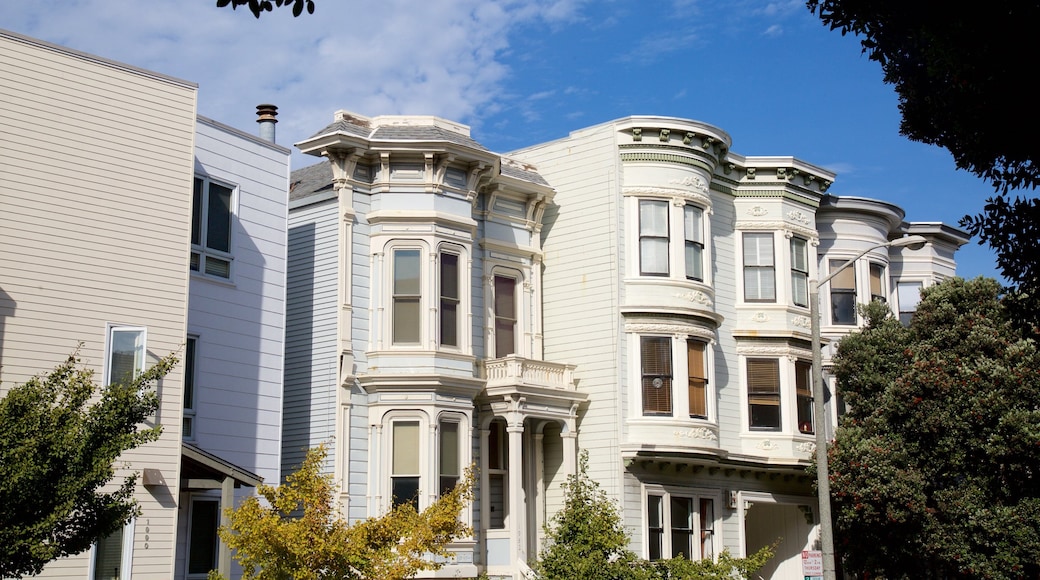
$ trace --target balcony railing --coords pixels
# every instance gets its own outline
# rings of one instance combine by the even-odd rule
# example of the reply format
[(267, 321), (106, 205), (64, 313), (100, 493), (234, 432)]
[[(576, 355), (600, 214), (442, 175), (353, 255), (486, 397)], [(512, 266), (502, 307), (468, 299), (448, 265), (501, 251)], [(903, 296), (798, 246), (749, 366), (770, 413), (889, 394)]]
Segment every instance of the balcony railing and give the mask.
[(571, 391), (576, 390), (573, 379), (574, 365), (563, 364), (525, 358), (514, 355), (509, 355), (505, 357), (484, 361), (483, 365), (487, 387), (516, 386), (524, 386), (550, 388)]

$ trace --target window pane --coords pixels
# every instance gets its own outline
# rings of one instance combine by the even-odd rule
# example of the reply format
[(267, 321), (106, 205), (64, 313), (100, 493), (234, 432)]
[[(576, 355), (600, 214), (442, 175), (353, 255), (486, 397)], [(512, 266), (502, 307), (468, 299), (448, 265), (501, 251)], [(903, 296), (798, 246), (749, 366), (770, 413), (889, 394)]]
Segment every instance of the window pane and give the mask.
[(232, 189), (210, 182), (209, 189), (206, 240), (206, 244), (208, 248), (224, 252), (230, 252), (231, 218), (231, 199)]
[[(855, 265), (850, 265), (838, 273), (831, 279), (830, 283), (832, 290), (855, 290)], [(830, 271), (834, 272), (846, 262), (842, 260), (830, 260)]]
[(144, 332), (140, 330), (129, 330), (111, 329), (111, 351), (109, 383), (130, 382), (143, 371), (144, 351)]
[(193, 336), (186, 339), (184, 362), (184, 389), (183, 406), (185, 410), (194, 410), (195, 378), (196, 354), (196, 340)]
[(668, 237), (668, 201), (663, 201), (641, 200), (639, 205), (640, 209), (640, 236), (647, 236)]
[(707, 378), (705, 368), (705, 343), (697, 340), (687, 340), (689, 379), (689, 413), (690, 417), (707, 418)]
[(744, 253), (744, 265), (749, 266), (773, 266), (773, 235), (770, 233), (743, 233)]
[(668, 238), (644, 238), (640, 240), (640, 264), (641, 274), (654, 275), (668, 275)]
[(749, 301), (775, 301), (775, 273), (772, 268), (747, 267), (744, 272), (745, 290), (745, 299)]
[(700, 511), (699, 515), (700, 523), (701, 549), (699, 557), (703, 559), (711, 559), (714, 555), (713, 545), (714, 525), (714, 507), (712, 499), (700, 499)]
[(419, 298), (395, 298), (394, 303), (393, 334), (392, 340), (396, 344), (416, 343), (420, 342), (420, 303)]
[(641, 344), (643, 415), (672, 415), (671, 396), (672, 363), (671, 358), (671, 339), (667, 337), (641, 337)]
[(808, 307), (808, 279), (806, 274), (798, 272), (792, 272), (792, 300), (795, 305), (804, 307)]
[(813, 433), (813, 409), (812, 380), (812, 364), (801, 361), (795, 362), (796, 378), (797, 415), (798, 428), (801, 433), (809, 434)]
[(493, 421), (490, 425), (488, 437), (489, 452), (488, 465), (488, 469), (505, 469), (505, 451), (504, 447), (505, 443), (504, 423), (500, 421)]
[(419, 477), (415, 477), (393, 476), (391, 484), (392, 505), (395, 507), (406, 503), (410, 503), (418, 510)]
[(440, 425), (440, 471), (441, 475), (448, 475), (457, 476), (460, 474), (459, 463), (459, 423), (448, 421), (442, 421)]
[(855, 295), (850, 292), (844, 292), (832, 291), (831, 296), (832, 318), (832, 323), (836, 325), (856, 325), (856, 308)]
[(702, 209), (687, 204), (684, 208), (684, 230), (685, 240), (694, 242), (703, 243), (701, 232)]
[(877, 300), (886, 301), (886, 297), (887, 293), (884, 288), (884, 275), (885, 269), (883, 265), (870, 263), (870, 291), (872, 300)]
[(458, 346), (458, 325), (459, 283), (459, 255), (443, 253), (440, 256), (440, 291), (439, 334), (440, 344), (448, 346)]
[(796, 237), (791, 239), (791, 249), (792, 269), (802, 272), (808, 272), (807, 244), (806, 240)]
[(488, 475), (489, 485), (490, 521), (489, 529), (504, 529), (504, 521), (506, 509), (505, 482), (505, 475), (500, 473)]
[(691, 279), (702, 280), (703, 278), (702, 270), (703, 266), (703, 249), (699, 244), (692, 242), (686, 242), (685, 253), (685, 258), (686, 276)]
[(414, 475), (419, 473), (419, 423), (415, 421), (395, 421), (392, 425), (393, 447), (392, 474), (397, 475)]
[(107, 537), (98, 540), (95, 547), (94, 574), (94, 580), (119, 580), (122, 557), (123, 533), (124, 528), (120, 528)]
[(416, 249), (400, 249), (393, 252), (393, 297), (392, 340), (395, 344), (420, 342), (421, 315), (420, 304), (420, 251)]
[(420, 251), (416, 249), (400, 249), (394, 251), (394, 258), (393, 271), (394, 275), (393, 290), (394, 295), (408, 295), (417, 296), (421, 293), (420, 282)]
[(192, 512), (191, 517), (188, 564), (188, 574), (203, 574), (216, 568), (216, 562), (218, 542), (217, 531), (219, 520), (219, 504), (215, 501), (193, 501), (191, 505)]
[(671, 496), (670, 504), (671, 526), (671, 557), (677, 557), (681, 555), (689, 560), (696, 559), (692, 554), (693, 516), (693, 498)]
[(203, 180), (195, 177), (193, 187), (193, 194), (191, 232), (191, 243), (194, 245), (201, 245), (201, 232), (203, 201)]
[(659, 496), (647, 495), (648, 513), (648, 536), (649, 560), (658, 560), (662, 558), (663, 548), (663, 498)]
[(495, 310), (495, 357), (501, 357), (516, 353), (516, 291), (517, 281), (511, 277), (495, 276), (494, 281), (495, 298), (494, 302)]

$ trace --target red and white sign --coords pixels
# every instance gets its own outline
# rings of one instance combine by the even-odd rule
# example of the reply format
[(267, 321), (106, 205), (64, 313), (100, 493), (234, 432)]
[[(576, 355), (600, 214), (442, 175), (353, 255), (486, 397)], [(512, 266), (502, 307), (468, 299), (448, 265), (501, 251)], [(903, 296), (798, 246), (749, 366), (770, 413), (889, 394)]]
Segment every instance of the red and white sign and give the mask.
[(803, 577), (807, 579), (814, 578), (823, 578), (823, 560), (822, 551), (814, 550), (802, 551), (802, 567)]

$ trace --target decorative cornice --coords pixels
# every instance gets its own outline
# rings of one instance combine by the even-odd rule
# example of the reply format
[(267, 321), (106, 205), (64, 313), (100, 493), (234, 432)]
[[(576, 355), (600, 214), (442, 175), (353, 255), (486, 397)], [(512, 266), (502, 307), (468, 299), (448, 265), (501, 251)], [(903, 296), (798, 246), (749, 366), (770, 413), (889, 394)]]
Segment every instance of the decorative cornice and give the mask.
[(737, 353), (741, 355), (750, 356), (791, 357), (810, 359), (812, 358), (812, 354), (811, 350), (799, 348), (786, 344), (749, 344), (737, 342)]
[(625, 333), (642, 334), (664, 334), (693, 336), (708, 341), (713, 341), (715, 334), (712, 330), (691, 324), (684, 324), (672, 322), (668, 323), (657, 323), (656, 322), (626, 322), (624, 327)]
[(734, 225), (735, 230), (779, 230), (777, 231), (789, 230), (796, 234), (809, 239), (815, 239), (818, 235), (817, 230), (783, 221), (737, 221)]
[[(714, 160), (709, 159), (703, 159), (705, 156), (697, 154), (690, 150), (688, 155), (662, 152), (644, 151), (636, 152), (622, 152), (620, 155), (622, 162), (655, 162), (670, 163), (687, 166), (700, 168), (710, 172), (713, 171)], [(641, 146), (643, 149), (647, 146)]]
[(624, 187), (622, 193), (623, 196), (645, 196), (666, 197), (682, 202), (680, 203), (694, 202), (707, 208), (711, 208), (711, 200), (707, 193), (707, 189), (704, 193), (698, 191), (686, 189), (666, 187), (642, 186), (636, 186), (634, 187)]

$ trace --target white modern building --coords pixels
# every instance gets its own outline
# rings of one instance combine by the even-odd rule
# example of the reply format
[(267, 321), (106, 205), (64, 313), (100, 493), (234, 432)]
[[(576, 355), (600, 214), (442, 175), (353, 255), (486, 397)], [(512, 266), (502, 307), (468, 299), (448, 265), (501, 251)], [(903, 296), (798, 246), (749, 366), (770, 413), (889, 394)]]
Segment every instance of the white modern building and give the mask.
[[(211, 567), (233, 572), (228, 554), (215, 539), (220, 509), (264, 480), (279, 481), (284, 329), (288, 149), (197, 115), (195, 84), (0, 30), (0, 106), (6, 115), (0, 143), (0, 362), (4, 374), (0, 392), (52, 368), (77, 349), (98, 380), (107, 383), (121, 371), (138, 372), (169, 352), (181, 352), (182, 362), (158, 386), (161, 403), (154, 420), (164, 428), (159, 440), (128, 452), (117, 462), (116, 481), (132, 473), (141, 474), (134, 497), (142, 512), (121, 531), (99, 540), (87, 552), (50, 563), (41, 577), (104, 580), (203, 578)], [(270, 124), (271, 108), (263, 108), (264, 122)]]
[[(433, 117), (384, 116), (372, 118), (341, 111), (330, 125), (296, 146), (327, 161), (294, 172), (291, 180), (288, 307), (283, 467), (292, 470), (307, 447), (328, 441), (342, 505), (353, 520), (381, 513), (398, 500), (427, 505), (472, 462), (481, 469), (476, 499), (469, 513), (475, 535), (453, 547), (458, 558), (434, 576), (520, 577), (537, 556), (543, 525), (561, 504), (560, 483), (574, 470), (577, 451), (588, 450), (591, 474), (620, 504), (633, 549), (645, 557), (745, 555), (782, 537), (777, 556), (761, 574), (773, 578), (800, 577), (800, 552), (816, 543), (818, 515), (807, 467), (820, 421), (812, 413), (809, 284), (864, 250), (905, 234), (923, 234), (930, 242), (921, 250), (875, 248), (824, 288), (824, 338), (835, 339), (860, 324), (854, 304), (882, 298), (910, 316), (921, 288), (954, 274), (954, 253), (968, 235), (945, 224), (905, 222), (903, 210), (887, 202), (829, 194), (835, 173), (791, 157), (746, 157), (730, 151), (731, 138), (719, 128), (682, 118), (632, 117), (576, 131), (566, 138), (499, 156), (471, 139), (468, 127)], [(827, 425), (835, 423), (839, 406), (832, 397)]]

